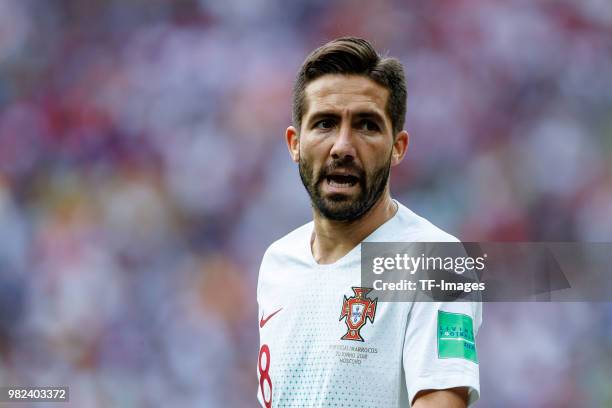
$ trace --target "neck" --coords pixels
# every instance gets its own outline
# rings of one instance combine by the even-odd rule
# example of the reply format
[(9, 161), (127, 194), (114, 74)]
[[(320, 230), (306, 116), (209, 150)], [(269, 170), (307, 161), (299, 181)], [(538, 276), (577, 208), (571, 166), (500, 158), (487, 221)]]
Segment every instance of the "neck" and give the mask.
[(354, 221), (336, 221), (325, 218), (314, 209), (314, 228), (313, 235), (311, 239), (311, 248), (313, 256), (316, 262), (320, 264), (330, 264), (335, 262), (349, 252), (357, 245), (384, 223), (394, 216), (397, 210), (397, 206), (390, 196), (388, 190), (385, 190), (380, 198), (369, 211), (360, 218)]

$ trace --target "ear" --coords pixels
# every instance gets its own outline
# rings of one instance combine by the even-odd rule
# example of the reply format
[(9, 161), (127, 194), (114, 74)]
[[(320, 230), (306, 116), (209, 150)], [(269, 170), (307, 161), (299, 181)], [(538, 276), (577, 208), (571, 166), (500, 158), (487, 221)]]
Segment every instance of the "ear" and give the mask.
[(407, 152), (409, 143), (409, 132), (403, 130), (397, 134), (394, 141), (392, 151), (391, 165), (394, 166), (398, 165), (403, 159)]
[(297, 130), (293, 126), (289, 126), (286, 130), (285, 136), (288, 149), (292, 159), (295, 163), (299, 162), (299, 136)]

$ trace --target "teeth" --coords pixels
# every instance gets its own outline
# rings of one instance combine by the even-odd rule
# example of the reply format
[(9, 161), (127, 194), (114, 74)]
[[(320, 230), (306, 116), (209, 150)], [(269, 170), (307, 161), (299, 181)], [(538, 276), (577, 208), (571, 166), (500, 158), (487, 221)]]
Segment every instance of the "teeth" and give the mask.
[(330, 178), (327, 179), (329, 185), (335, 187), (341, 188), (345, 188), (350, 187), (356, 184), (356, 181), (349, 181), (341, 182)]

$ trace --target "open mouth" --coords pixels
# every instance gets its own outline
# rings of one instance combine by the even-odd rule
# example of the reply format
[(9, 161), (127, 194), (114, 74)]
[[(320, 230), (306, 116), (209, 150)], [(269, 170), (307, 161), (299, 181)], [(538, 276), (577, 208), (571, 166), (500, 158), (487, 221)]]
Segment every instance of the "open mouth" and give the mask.
[(330, 186), (340, 188), (344, 188), (351, 187), (355, 185), (359, 182), (359, 178), (355, 176), (351, 175), (328, 175), (325, 179)]

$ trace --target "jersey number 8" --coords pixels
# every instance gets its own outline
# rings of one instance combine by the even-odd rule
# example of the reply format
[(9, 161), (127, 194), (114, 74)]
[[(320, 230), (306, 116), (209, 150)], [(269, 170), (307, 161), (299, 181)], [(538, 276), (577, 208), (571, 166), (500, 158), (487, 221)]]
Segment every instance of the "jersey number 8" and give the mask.
[[(267, 344), (263, 344), (260, 349), (258, 360), (258, 366), (260, 378), (259, 381), (260, 389), (263, 401), (266, 407), (267, 408), (272, 408), (272, 382), (269, 374), (270, 364), (270, 352), (269, 348)], [(270, 399), (266, 399), (266, 395), (264, 385), (267, 381), (269, 391), (268, 395)], [(265, 354), (265, 368), (261, 367), (263, 366), (262, 359)]]

